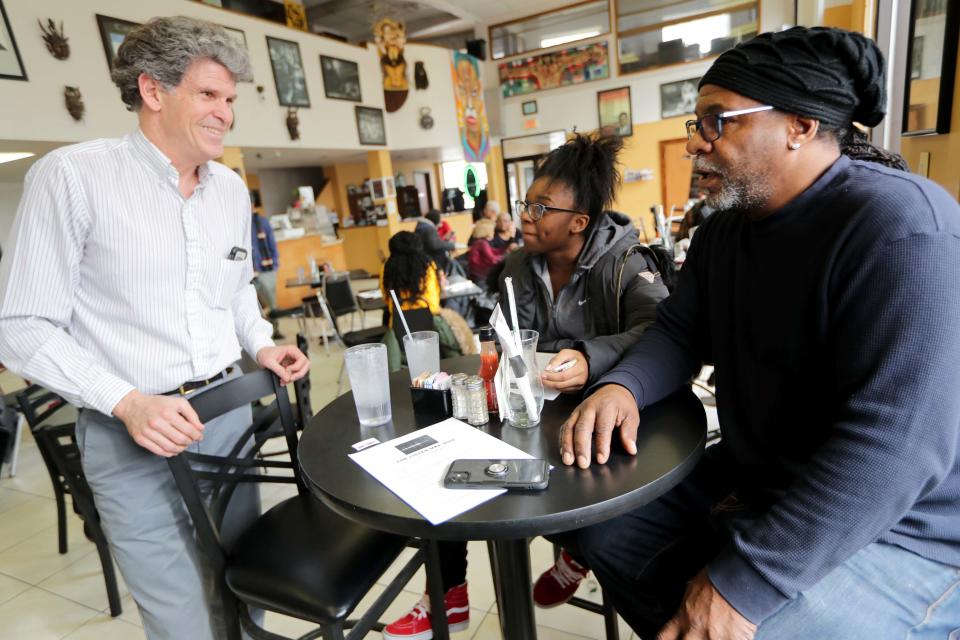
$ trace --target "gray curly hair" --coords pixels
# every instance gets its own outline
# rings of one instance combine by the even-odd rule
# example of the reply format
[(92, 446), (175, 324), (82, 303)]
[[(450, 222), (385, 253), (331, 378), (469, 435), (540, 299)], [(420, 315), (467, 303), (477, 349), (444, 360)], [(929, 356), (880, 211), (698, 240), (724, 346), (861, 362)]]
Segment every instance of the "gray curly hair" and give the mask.
[(122, 99), (130, 111), (139, 111), (142, 105), (138, 81), (140, 74), (144, 73), (158, 81), (167, 90), (179, 85), (188, 67), (197, 60), (210, 59), (223, 65), (232, 75), (235, 81), (252, 81), (252, 74), (248, 55), (246, 50), (232, 41), (223, 28), (211, 23), (183, 16), (154, 18), (128, 33), (118, 51), (111, 77), (120, 90)]

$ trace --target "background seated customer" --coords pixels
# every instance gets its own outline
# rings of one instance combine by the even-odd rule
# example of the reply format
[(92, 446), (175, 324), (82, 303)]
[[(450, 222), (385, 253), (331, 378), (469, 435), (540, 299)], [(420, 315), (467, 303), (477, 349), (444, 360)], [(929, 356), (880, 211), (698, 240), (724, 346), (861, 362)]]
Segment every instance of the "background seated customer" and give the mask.
[[(433, 316), (433, 329), (440, 334), (440, 357), (444, 358), (475, 352), (472, 333), (463, 318), (454, 311), (440, 306), (441, 289), (444, 277), (433, 261), (424, 251), (418, 235), (412, 232), (400, 231), (390, 238), (389, 245), (390, 255), (382, 268), (380, 284), (384, 300), (390, 313), (390, 326), (401, 325), (401, 321), (396, 316), (390, 290), (396, 291), (402, 310), (428, 309)], [(402, 346), (393, 331), (387, 331), (383, 340), (388, 348), (388, 359), (391, 372), (398, 370), (405, 362)]]
[(436, 265), (440, 271), (446, 275), (450, 275), (451, 261), (448, 252), (455, 248), (455, 243), (451, 240), (442, 240), (437, 228), (441, 220), (440, 213), (435, 210), (431, 210), (421, 219), (417, 223), (414, 231), (420, 239), (422, 245), (422, 249)]
[(671, 394), (707, 361), (715, 362), (722, 441), (708, 449), (692, 473), (656, 502), (580, 533), (580, 547), (620, 613), (642, 637), (780, 640), (784, 638), (945, 638), (956, 635), (960, 616), (960, 396), (946, 383), (960, 374), (960, 207), (951, 195), (926, 178), (840, 155), (855, 121), (872, 128), (882, 121), (886, 102), (883, 56), (872, 41), (841, 29), (799, 28), (761, 35), (722, 54), (703, 77), (687, 146), (715, 212), (696, 232), (674, 293), (659, 309), (656, 321), (561, 428), (561, 455), (565, 464), (606, 463), (614, 436), (632, 455), (642, 407)]
[(482, 234), (474, 238), (467, 253), (468, 277), (481, 286), (485, 287), (487, 277), (493, 267), (503, 260), (506, 250), (493, 248), (491, 241), (495, 236), (495, 228), (491, 225), (478, 225), (474, 233)]
[(491, 242), (491, 246), (496, 249), (510, 250), (511, 251), (517, 248), (523, 244), (522, 234), (516, 225), (511, 215), (506, 212), (501, 212), (498, 216), (496, 222), (495, 234)]
[[(524, 249), (510, 254), (500, 278), (500, 302), (506, 312), (509, 308), (502, 278), (513, 275), (520, 327), (540, 331), (540, 351), (560, 351), (551, 361), (555, 365), (569, 358), (578, 361), (573, 368), (561, 373), (544, 375), (544, 383), (570, 393), (580, 390), (591, 376), (597, 377), (608, 369), (653, 320), (657, 304), (667, 296), (652, 256), (638, 242), (638, 233), (626, 216), (606, 210), (615, 197), (620, 182), (615, 160), (623, 144), (619, 138), (576, 135), (572, 140), (550, 153), (541, 164), (520, 208), (525, 242)], [(464, 542), (441, 542), (439, 546), (449, 625), (459, 624), (468, 619), (467, 568), (467, 548)], [(408, 614), (385, 628), (384, 637), (393, 639), (422, 637), (431, 630), (430, 606), (425, 597)], [(555, 574), (547, 571), (539, 581), (552, 582)], [(458, 611), (462, 608), (467, 611), (466, 617)]]
[[(193, 528), (165, 459), (186, 450), (225, 456), (251, 422), (249, 405), (202, 424), (184, 394), (199, 394), (229, 376), (239, 375), (241, 348), (287, 383), (306, 374), (309, 362), (294, 346), (274, 346), (271, 325), (261, 317), (252, 281), (250, 197), (240, 176), (213, 159), (223, 156), (223, 141), (233, 122), (237, 81), (252, 79), (247, 52), (219, 26), (185, 17), (155, 18), (129, 31), (119, 48), (111, 75), (127, 108), (136, 113), (138, 128), (122, 138), (94, 140), (53, 150), (30, 169), (0, 274), (0, 359), (21, 376), (36, 381), (81, 408), (75, 428), (84, 474), (93, 493), (106, 537), (150, 639), (212, 640), (225, 637), (226, 627), (207, 605), (218, 600), (211, 567), (201, 565)], [(240, 488), (232, 499), (222, 528), (227, 546), (260, 511), (257, 492)]]

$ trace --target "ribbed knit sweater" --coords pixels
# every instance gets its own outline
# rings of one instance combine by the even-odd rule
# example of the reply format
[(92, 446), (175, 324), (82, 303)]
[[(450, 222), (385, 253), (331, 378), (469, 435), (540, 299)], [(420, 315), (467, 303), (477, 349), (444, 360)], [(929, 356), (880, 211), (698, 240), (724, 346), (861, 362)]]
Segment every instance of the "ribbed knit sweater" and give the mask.
[(617, 383), (632, 391), (640, 407), (658, 401), (684, 383), (706, 362), (715, 362), (719, 419), (731, 478), (750, 492), (769, 496), (760, 516), (735, 532), (730, 545), (709, 564), (708, 573), (717, 590), (741, 613), (757, 624), (865, 546), (876, 541), (894, 544), (933, 560), (960, 567), (960, 277), (960, 206), (942, 188), (921, 177), (841, 157), (806, 191), (771, 216), (754, 222), (738, 212), (715, 213), (696, 233), (673, 295), (659, 306), (657, 319), (618, 365), (596, 384)]

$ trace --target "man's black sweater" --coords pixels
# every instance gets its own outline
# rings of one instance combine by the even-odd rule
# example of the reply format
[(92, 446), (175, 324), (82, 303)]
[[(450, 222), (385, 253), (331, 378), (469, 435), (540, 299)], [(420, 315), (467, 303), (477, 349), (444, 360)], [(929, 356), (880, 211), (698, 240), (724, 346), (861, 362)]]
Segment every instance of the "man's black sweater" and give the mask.
[(811, 586), (865, 545), (878, 541), (894, 544), (933, 560), (960, 566), (960, 359), (960, 206), (936, 184), (917, 176), (842, 157), (806, 191), (771, 216), (754, 222), (737, 212), (717, 213), (697, 230), (674, 294), (660, 305), (657, 319), (619, 364), (596, 384), (617, 383), (632, 391), (640, 407), (655, 402), (682, 385), (705, 362), (715, 362), (723, 452), (740, 487), (767, 495), (772, 503), (752, 525), (734, 533), (732, 542), (707, 568), (713, 584), (732, 605), (757, 624), (802, 590)]

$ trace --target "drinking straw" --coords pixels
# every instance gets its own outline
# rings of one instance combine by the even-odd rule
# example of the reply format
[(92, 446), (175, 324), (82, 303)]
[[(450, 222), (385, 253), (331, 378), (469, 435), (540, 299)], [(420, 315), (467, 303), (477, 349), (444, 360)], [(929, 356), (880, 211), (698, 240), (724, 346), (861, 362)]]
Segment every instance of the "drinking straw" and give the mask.
[(405, 318), (401, 308), (395, 291), (391, 288), (390, 293), (392, 298), (394, 302), (394, 307), (397, 313), (401, 320), (407, 336), (410, 336), (411, 334), (408, 324)]
[(514, 290), (512, 282), (512, 277), (506, 277), (505, 279), (511, 316), (511, 322), (515, 341), (518, 349), (522, 350), (520, 334)]

